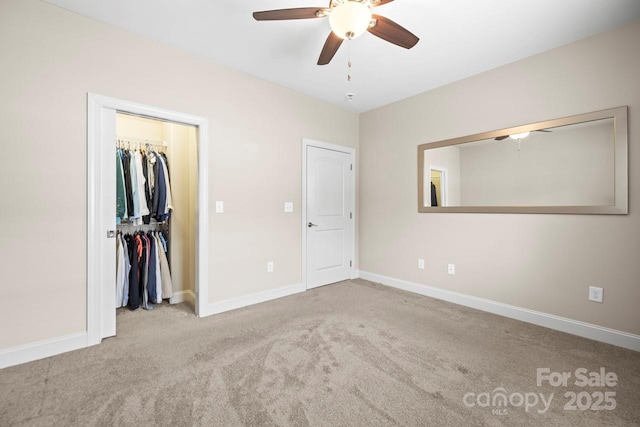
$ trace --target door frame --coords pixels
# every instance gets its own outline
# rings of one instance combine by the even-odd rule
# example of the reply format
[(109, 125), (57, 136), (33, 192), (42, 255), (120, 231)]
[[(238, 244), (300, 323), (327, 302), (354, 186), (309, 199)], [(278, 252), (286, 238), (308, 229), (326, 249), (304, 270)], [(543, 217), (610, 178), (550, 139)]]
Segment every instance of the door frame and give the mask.
[(429, 185), (431, 181), (431, 171), (441, 172), (441, 200), (438, 199), (439, 207), (444, 207), (448, 206), (448, 173), (447, 168), (437, 166), (433, 165), (429, 165), (428, 170), (428, 175), (425, 184), (425, 188), (429, 188), (429, 196), (427, 200), (431, 203), (431, 186)]
[(319, 141), (306, 138), (302, 138), (302, 192), (301, 211), (302, 221), (301, 225), (302, 235), (302, 283), (305, 290), (309, 289), (307, 285), (307, 147), (313, 147), (345, 153), (349, 155), (351, 163), (353, 166), (354, 179), (352, 181), (351, 189), (353, 213), (353, 224), (351, 236), (353, 243), (350, 256), (354, 264), (351, 268), (351, 280), (358, 277), (356, 266), (355, 250), (356, 244), (356, 221), (357, 217), (356, 194), (356, 164), (355, 159), (356, 149), (351, 147), (343, 146)]
[(115, 123), (115, 112), (121, 112), (190, 125), (197, 127), (198, 149), (198, 189), (196, 215), (195, 306), (196, 315), (204, 315), (208, 301), (208, 190), (209, 186), (208, 169), (209, 160), (208, 119), (124, 100), (109, 97), (88, 92), (87, 141), (87, 283), (86, 316), (88, 345), (99, 344), (103, 337), (109, 336), (110, 323), (115, 319), (109, 311), (114, 302), (107, 301), (102, 292), (106, 285), (100, 271), (104, 268), (102, 260), (113, 240), (107, 237), (105, 225), (115, 223), (115, 216), (105, 212), (103, 198), (109, 195), (103, 182), (103, 166), (109, 161), (115, 162), (113, 158), (105, 159), (102, 153), (107, 145), (115, 147)]

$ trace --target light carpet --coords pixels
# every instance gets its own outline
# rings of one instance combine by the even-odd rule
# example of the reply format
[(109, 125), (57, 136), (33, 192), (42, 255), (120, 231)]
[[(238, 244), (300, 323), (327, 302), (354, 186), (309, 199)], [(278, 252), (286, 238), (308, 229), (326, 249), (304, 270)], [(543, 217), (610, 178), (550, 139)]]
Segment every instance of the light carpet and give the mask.
[[(360, 280), (347, 281), (199, 320), (186, 304), (156, 306), (152, 311), (120, 309), (117, 314), (118, 337), (103, 340), (103, 344), (50, 358), (0, 370), (0, 426), (62, 426), (123, 425), (220, 426), (387, 426), (611, 426), (640, 424), (640, 357), (639, 353)], [(576, 370), (583, 368), (593, 381), (602, 368), (618, 377), (613, 386), (610, 374), (608, 386), (576, 385)], [(567, 371), (571, 376), (565, 385), (537, 384), (537, 370), (547, 368), (553, 379)]]

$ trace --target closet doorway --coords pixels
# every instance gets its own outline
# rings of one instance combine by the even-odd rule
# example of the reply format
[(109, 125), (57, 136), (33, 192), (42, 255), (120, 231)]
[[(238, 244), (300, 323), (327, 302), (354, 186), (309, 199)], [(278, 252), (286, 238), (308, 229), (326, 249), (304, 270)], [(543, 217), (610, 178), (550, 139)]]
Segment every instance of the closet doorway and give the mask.
[[(116, 244), (119, 240), (117, 232), (128, 233), (139, 231), (163, 231), (168, 238), (167, 255), (170, 266), (173, 289), (168, 300), (172, 303), (186, 301), (193, 304), (196, 315), (204, 313), (208, 298), (207, 261), (208, 163), (208, 121), (203, 118), (93, 94), (88, 94), (88, 202), (87, 319), (88, 345), (98, 344), (102, 339), (116, 334)], [(172, 212), (168, 221), (148, 220), (149, 224), (135, 225), (128, 220), (116, 220), (116, 182), (117, 146), (125, 150), (154, 152), (163, 158), (169, 169), (172, 195)]]

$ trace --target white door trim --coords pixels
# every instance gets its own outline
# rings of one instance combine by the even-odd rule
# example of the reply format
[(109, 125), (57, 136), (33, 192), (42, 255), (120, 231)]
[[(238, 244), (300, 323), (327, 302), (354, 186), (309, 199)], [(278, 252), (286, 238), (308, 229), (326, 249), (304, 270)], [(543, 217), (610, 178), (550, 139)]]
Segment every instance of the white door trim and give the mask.
[(103, 217), (102, 208), (102, 192), (100, 183), (102, 158), (100, 148), (105, 144), (114, 144), (114, 140), (106, 141), (103, 137), (105, 126), (112, 126), (105, 118), (115, 111), (124, 112), (180, 123), (197, 126), (198, 130), (198, 189), (196, 247), (196, 302), (195, 307), (197, 316), (205, 313), (208, 302), (208, 191), (209, 184), (208, 171), (208, 134), (208, 119), (91, 93), (88, 93), (88, 130), (87, 208), (87, 325), (88, 345), (100, 344), (103, 336), (103, 314), (106, 302), (102, 296), (100, 285), (101, 256), (103, 244), (106, 238), (106, 230), (101, 227), (111, 219)]
[(352, 196), (353, 218), (352, 236), (353, 242), (350, 258), (354, 263), (351, 268), (351, 278), (356, 278), (357, 276), (355, 261), (355, 234), (356, 226), (355, 222), (357, 217), (356, 206), (356, 181), (355, 177), (356, 170), (355, 157), (356, 149), (354, 148), (303, 138), (302, 143), (302, 210), (302, 234), (302, 282), (304, 289), (309, 289), (307, 285), (307, 147), (314, 147), (341, 152), (346, 153), (350, 155), (351, 164), (353, 164), (354, 179), (352, 181)]

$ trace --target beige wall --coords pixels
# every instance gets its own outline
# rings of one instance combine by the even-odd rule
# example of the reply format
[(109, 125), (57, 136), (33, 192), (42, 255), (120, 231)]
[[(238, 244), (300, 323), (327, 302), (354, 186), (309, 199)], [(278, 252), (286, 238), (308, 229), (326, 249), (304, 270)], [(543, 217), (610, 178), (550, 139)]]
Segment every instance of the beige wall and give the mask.
[[(640, 168), (640, 151), (636, 149), (640, 130), (640, 54), (640, 20), (629, 25), (517, 62), (361, 115), (360, 122), (360, 270), (432, 286), (633, 333), (640, 334), (640, 186), (637, 173)], [(492, 214), (418, 214), (416, 145), (513, 126), (615, 107), (629, 105), (629, 126), (630, 214), (626, 216)], [(604, 304), (587, 301), (588, 285), (604, 286)], [(426, 270), (416, 269), (416, 258), (426, 259)], [(447, 263), (456, 263), (456, 275), (447, 275)]]
[[(210, 302), (251, 294), (301, 282), (301, 137), (354, 147), (358, 146), (358, 116), (303, 95), (226, 68), (206, 60), (35, 0), (3, 0), (0, 4), (0, 139), (4, 153), (0, 158), (0, 288), (0, 349), (86, 331), (87, 153), (87, 91), (208, 118), (210, 130), (209, 201), (224, 200), (226, 213), (217, 216), (211, 207), (209, 244)], [(294, 214), (283, 213), (283, 202), (294, 201)], [(275, 272), (267, 274), (265, 266), (269, 259), (275, 262)]]

